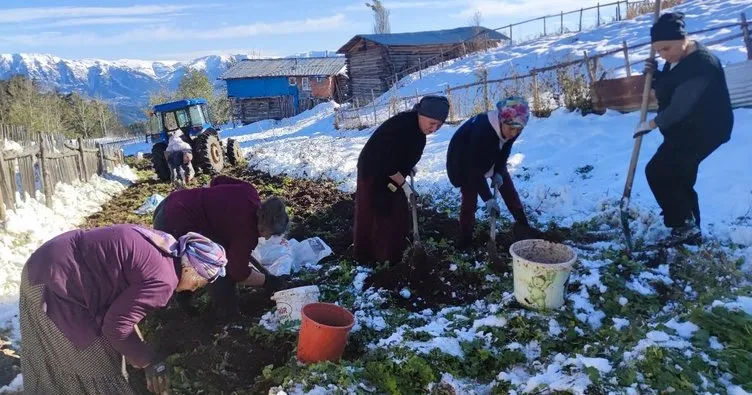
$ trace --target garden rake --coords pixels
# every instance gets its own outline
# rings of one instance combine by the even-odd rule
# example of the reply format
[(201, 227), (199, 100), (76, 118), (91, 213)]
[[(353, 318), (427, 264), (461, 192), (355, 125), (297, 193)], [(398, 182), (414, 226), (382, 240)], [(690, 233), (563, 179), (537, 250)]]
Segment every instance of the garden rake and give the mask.
[[(637, 135), (635, 139), (626, 182), (623, 193), (620, 206), (620, 212), (621, 222), (627, 245), (627, 252), (630, 254), (633, 248), (633, 243), (631, 231), (629, 224), (628, 208), (630, 200), (635, 173), (642, 141), (643, 135)], [(647, 117), (647, 113), (652, 85), (653, 72), (651, 71), (645, 74), (645, 79), (640, 112), (640, 122), (644, 122)], [(661, 6), (661, 0), (656, 0), (653, 18), (653, 24), (659, 19)], [(655, 49), (651, 47), (648, 59), (651, 60), (655, 58)]]

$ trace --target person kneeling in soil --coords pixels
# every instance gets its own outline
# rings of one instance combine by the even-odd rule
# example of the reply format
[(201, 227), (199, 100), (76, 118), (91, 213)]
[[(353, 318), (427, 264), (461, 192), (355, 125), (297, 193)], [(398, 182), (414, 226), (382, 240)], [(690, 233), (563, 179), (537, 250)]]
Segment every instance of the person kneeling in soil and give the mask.
[(184, 188), (192, 179), (195, 173), (192, 164), (192, 149), (190, 144), (182, 139), (183, 133), (179, 128), (170, 132), (169, 142), (165, 153), (170, 170), (172, 183), (179, 189)]
[(410, 222), (409, 218), (408, 201), (414, 192), (410, 184), (406, 182), (406, 176), (415, 174), (415, 166), (421, 157), (426, 143), (426, 137), (439, 129), (446, 119), (449, 109), (448, 99), (440, 96), (426, 96), (411, 110), (397, 114), (386, 121), (376, 129), (365, 145), (359, 156), (355, 203), (354, 246), (354, 256), (360, 262), (369, 263), (390, 261), (391, 265), (399, 263), (406, 248)]
[(136, 368), (144, 368), (148, 389), (158, 395), (168, 390), (168, 370), (163, 360), (143, 341), (136, 326), (150, 310), (164, 307), (174, 292), (198, 289), (224, 276), (226, 260), (223, 248), (200, 234), (190, 233), (177, 240), (165, 233), (134, 225), (114, 225), (107, 227), (66, 232), (45, 243), (30, 256), (22, 271), (19, 306), (23, 355), (21, 365), (24, 381), (24, 392), (28, 394), (138, 394), (123, 373), (123, 357)]
[[(541, 233), (530, 227), (520, 199), (507, 168), (507, 161), (514, 143), (529, 120), (529, 106), (523, 97), (510, 97), (496, 103), (496, 109), (476, 115), (465, 122), (451, 138), (447, 153), (447, 172), (450, 182), (461, 190), (460, 231), (458, 247), (465, 248), (471, 244), (474, 230), (478, 196), (484, 201), (488, 216), (500, 214), (500, 208), (492, 192), (493, 188), (499, 189), (507, 207), (515, 220), (514, 230), (516, 238), (521, 239), (538, 237)], [(491, 178), (491, 190), (485, 180)]]
[(657, 127), (665, 139), (645, 168), (648, 183), (662, 211), (665, 226), (671, 229), (671, 236), (665, 242), (699, 244), (702, 240), (700, 226), (700, 210), (698, 196), (694, 189), (700, 163), (723, 144), (729, 141), (734, 121), (728, 89), (723, 68), (718, 58), (699, 42), (688, 40), (682, 13), (668, 13), (661, 16), (651, 29), (652, 46), (665, 61), (663, 70), (658, 71), (655, 60), (649, 60), (646, 64), (646, 71), (655, 70), (653, 86), (659, 107), (655, 118), (641, 123), (636, 127), (634, 136), (644, 135)]
[[(282, 284), (281, 278), (260, 273), (249, 266), (251, 253), (257, 245), (259, 236), (266, 238), (282, 234), (287, 230), (289, 219), (284, 204), (280, 198), (272, 197), (261, 203), (257, 190), (250, 183), (225, 176), (219, 176), (212, 179), (209, 187), (179, 190), (171, 193), (157, 207), (153, 215), (154, 228), (178, 237), (193, 231), (205, 235), (220, 244), (226, 249), (228, 260), (227, 269), (228, 275), (210, 285), (209, 290), (214, 307), (212, 311), (221, 320), (231, 319), (239, 314), (239, 306), (236, 284), (264, 288), (270, 291), (276, 291)], [(191, 293), (179, 294), (177, 300), (186, 311), (195, 314), (195, 310), (190, 305)]]

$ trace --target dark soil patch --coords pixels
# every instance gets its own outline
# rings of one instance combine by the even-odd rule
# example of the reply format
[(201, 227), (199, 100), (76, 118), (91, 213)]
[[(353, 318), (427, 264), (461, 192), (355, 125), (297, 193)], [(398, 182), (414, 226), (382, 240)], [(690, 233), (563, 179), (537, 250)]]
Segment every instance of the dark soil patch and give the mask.
[[(267, 393), (269, 384), (261, 374), (267, 365), (281, 366), (293, 357), (296, 342), (295, 334), (262, 331), (257, 328), (260, 316), (274, 306), (265, 292), (240, 287), (241, 309), (244, 315), (228, 324), (217, 322), (206, 307), (209, 299), (204, 292), (195, 296), (202, 314), (197, 317), (188, 316), (173, 303), (165, 309), (151, 314), (141, 325), (146, 338), (163, 354), (171, 357), (173, 394), (211, 393), (224, 394)], [(433, 211), (419, 209), (420, 235), (426, 246), (425, 259), (412, 260), (408, 249), (405, 263), (389, 268), (376, 270), (366, 283), (394, 291), (393, 300), (404, 308), (416, 310), (466, 304), (482, 298), (493, 290), (485, 286), (485, 272), (477, 270), (451, 270), (457, 253), (454, 243), (458, 234), (457, 220)], [(273, 176), (249, 168), (226, 168), (225, 174), (252, 182), (263, 199), (275, 195), (285, 200), (291, 213), (292, 225), (288, 237), (300, 240), (318, 236), (333, 248), (333, 254), (321, 263), (325, 264), (338, 260), (350, 260), (354, 212), (354, 194), (342, 193), (332, 181), (298, 179), (282, 176)], [(103, 206), (102, 211), (88, 218), (84, 227), (93, 227), (121, 223), (151, 225), (151, 215), (141, 216), (132, 213), (153, 193), (168, 194), (173, 189), (169, 184), (148, 180), (135, 184)], [(488, 237), (487, 227), (479, 226), (475, 242), (461, 259), (465, 262), (486, 262), (485, 244)], [(502, 260), (512, 262), (507, 251), (516, 238), (508, 228), (497, 235), (497, 249)], [(358, 345), (350, 344), (344, 358), (357, 358), (362, 352)], [(133, 371), (133, 379), (146, 394), (143, 372)], [(558, 238), (572, 231), (559, 229), (547, 237)], [(406, 286), (412, 294), (409, 299), (402, 298), (398, 292)], [(315, 281), (323, 284), (331, 280), (322, 271)], [(136, 164), (145, 174), (150, 168), (145, 160)], [(199, 179), (194, 187), (205, 184), (208, 179)]]

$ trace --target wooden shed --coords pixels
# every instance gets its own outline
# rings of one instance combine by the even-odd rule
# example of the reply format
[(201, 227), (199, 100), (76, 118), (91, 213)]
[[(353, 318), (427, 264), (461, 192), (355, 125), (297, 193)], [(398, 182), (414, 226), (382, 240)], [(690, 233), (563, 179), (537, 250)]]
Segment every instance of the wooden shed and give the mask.
[(345, 101), (347, 87), (347, 77), (345, 71), (345, 58), (341, 56), (333, 57), (264, 59), (247, 59), (236, 63), (219, 77), (227, 82), (227, 93), (230, 100), (234, 118), (245, 124), (265, 119), (279, 119), (289, 117), (311, 108), (320, 103), (333, 100), (339, 102)]
[(505, 35), (485, 27), (475, 26), (445, 30), (387, 34), (364, 34), (355, 36), (339, 49), (338, 53), (345, 54), (350, 87), (350, 96), (362, 102), (370, 102), (373, 95), (378, 96), (387, 91), (398, 79), (421, 69), (445, 60), (456, 58), (468, 53), (496, 46), (500, 43), (509, 40)]

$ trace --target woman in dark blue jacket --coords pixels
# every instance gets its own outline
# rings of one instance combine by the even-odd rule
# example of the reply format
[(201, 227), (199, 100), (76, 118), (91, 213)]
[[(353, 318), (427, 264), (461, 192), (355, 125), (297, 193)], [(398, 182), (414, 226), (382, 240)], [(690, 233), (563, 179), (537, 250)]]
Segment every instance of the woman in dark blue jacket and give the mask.
[[(523, 97), (510, 97), (497, 103), (494, 110), (479, 114), (469, 119), (456, 131), (449, 144), (447, 155), (447, 171), (450, 182), (461, 189), (462, 199), (459, 222), (460, 228), (460, 247), (466, 247), (472, 240), (478, 196), (480, 196), (489, 215), (500, 213), (500, 208), (494, 197), (492, 189), (498, 188), (505, 203), (515, 221), (515, 232), (518, 238), (527, 238), (536, 233), (530, 227), (518, 194), (507, 169), (507, 161), (514, 143), (529, 119), (529, 106)], [(491, 189), (487, 184), (487, 179), (491, 179)]]

